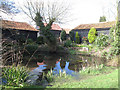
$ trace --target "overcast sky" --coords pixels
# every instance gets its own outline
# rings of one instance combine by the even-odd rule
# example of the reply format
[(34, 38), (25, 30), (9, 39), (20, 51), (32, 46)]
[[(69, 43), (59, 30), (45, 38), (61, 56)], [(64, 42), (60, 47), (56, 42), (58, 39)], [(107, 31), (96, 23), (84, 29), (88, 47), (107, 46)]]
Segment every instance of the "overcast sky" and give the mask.
[[(68, 28), (72, 29), (81, 24), (96, 23), (100, 22), (99, 21), (100, 16), (101, 16), (105, 15), (107, 19), (107, 21), (114, 21), (116, 17), (116, 0), (67, 0), (68, 3), (70, 3), (70, 11), (69, 11), (71, 15), (69, 18), (70, 21), (63, 24), (61, 24), (59, 25), (63, 28)], [(29, 18), (23, 14), (19, 13), (21, 14), (19, 14), (14, 17), (13, 18), (12, 16), (13, 20), (22, 22), (26, 22), (30, 24), (33, 24)], [(19, 0), (21, 2), (21, 6), (23, 2), (24, 4), (23, 0)], [(17, 2), (18, 0), (11, 0)], [(62, 0), (58, 0), (60, 1)], [(10, 17), (9, 15), (8, 17)]]

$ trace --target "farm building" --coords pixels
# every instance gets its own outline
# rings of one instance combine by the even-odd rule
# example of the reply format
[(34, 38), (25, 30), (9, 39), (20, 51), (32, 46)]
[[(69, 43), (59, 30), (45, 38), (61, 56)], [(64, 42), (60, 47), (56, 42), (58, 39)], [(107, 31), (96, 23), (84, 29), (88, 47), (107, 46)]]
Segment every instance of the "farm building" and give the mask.
[(91, 24), (81, 24), (76, 27), (73, 29), (72, 30), (72, 31), (77, 32), (78, 32), (81, 38), (84, 37), (88, 37), (88, 33), (91, 28), (94, 27), (98, 33), (99, 36), (100, 34), (101, 33), (109, 35), (110, 29), (111, 27), (115, 25), (115, 21), (111, 21), (113, 22), (103, 22)]
[(25, 36), (23, 37), (27, 39), (28, 38), (29, 38), (33, 40), (36, 40), (37, 38), (37, 34), (39, 30), (36, 29), (30, 25), (25, 22), (21, 22), (11, 21), (5, 20), (1, 20), (2, 22), (2, 26), (1, 24), (2, 28), (1, 26), (2, 30), (2, 38), (5, 39), (9, 39), (10, 41), (10, 39), (14, 40), (18, 37), (16, 36)]

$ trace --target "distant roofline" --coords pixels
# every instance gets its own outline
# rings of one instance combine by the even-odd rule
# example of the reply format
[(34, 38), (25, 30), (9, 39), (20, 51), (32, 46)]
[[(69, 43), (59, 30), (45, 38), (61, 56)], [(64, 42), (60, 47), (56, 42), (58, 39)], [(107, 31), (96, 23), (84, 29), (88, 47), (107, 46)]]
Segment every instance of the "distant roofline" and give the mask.
[[(85, 28), (87, 29), (71, 29), (74, 30), (90, 30), (90, 28)], [(108, 27), (106, 28), (95, 28), (98, 29), (108, 29), (112, 27)]]
[[(115, 22), (117, 21), (112, 21), (108, 22), (104, 22), (94, 23), (85, 24), (81, 24), (71, 30), (80, 29), (90, 29), (91, 27), (100, 28), (111, 28), (114, 24), (115, 26)], [(106, 24), (106, 25), (105, 26), (105, 24)]]
[[(51, 29), (52, 30), (57, 30), (58, 32), (58, 30), (62, 31), (63, 29), (57, 24), (52, 24)], [(36, 29), (39, 29), (39, 26), (36, 26)], [(45, 27), (47, 24), (48, 23), (44, 23)], [(54, 27), (54, 25), (55, 25), (55, 26)], [(58, 27), (55, 27), (56, 26)]]
[[(35, 28), (33, 26), (25, 22), (12, 21), (12, 20), (1, 20), (2, 21), (2, 28), (4, 28), (4, 29), (16, 29), (16, 30), (25, 30), (25, 31), (40, 31)], [(10, 22), (13, 24), (13, 26), (12, 25), (6, 25), (6, 24), (10, 24)], [(14, 25), (14, 24), (20, 24), (20, 25)], [(26, 27), (23, 27), (22, 25), (25, 25)], [(19, 26), (18, 28), (17, 26)], [(21, 26), (21, 27), (20, 26)]]

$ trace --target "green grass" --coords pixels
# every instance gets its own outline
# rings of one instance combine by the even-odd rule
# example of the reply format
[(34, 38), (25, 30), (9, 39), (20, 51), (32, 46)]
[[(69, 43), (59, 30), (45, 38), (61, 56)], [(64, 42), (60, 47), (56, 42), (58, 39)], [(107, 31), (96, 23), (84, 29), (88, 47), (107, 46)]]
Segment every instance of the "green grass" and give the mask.
[(89, 45), (81, 44), (74, 44), (73, 47), (89, 47)]
[[(8, 90), (24, 90), (28, 89), (33, 90), (34, 89), (37, 88), (44, 89), (44, 87), (40, 86), (28, 86), (20, 87), (8, 86), (2, 86), (2, 89), (5, 90), (3, 89)], [(32, 88), (33, 88), (33, 89), (32, 89)]]
[(89, 52), (76, 50), (69, 49), (69, 53), (73, 55), (76, 54), (89, 54)]
[(68, 82), (63, 79), (64, 80), (60, 79), (61, 80), (63, 81), (56, 82), (50, 83), (54, 86), (50, 87), (49, 86), (46, 88), (118, 88), (118, 69), (115, 70), (111, 73), (105, 74), (105, 73), (100, 75), (92, 76), (85, 77), (84, 79), (78, 79), (80, 80), (76, 79), (68, 79)]
[[(72, 47), (72, 48), (69, 48), (69, 53), (73, 55), (76, 54), (90, 54), (88, 53), (92, 50), (90, 49), (94, 47), (88, 45), (82, 44), (74, 44)], [(71, 49), (73, 48), (75, 47), (80, 47), (80, 48), (84, 47), (88, 47), (90, 51), (86, 52), (88, 51), (80, 51), (75, 49)]]
[[(8, 89), (17, 89), (26, 90), (26, 88), (39, 88), (37, 89), (41, 88), (39, 89), (52, 88), (118, 88), (118, 69), (114, 68), (116, 67), (111, 67), (101, 66), (102, 65), (98, 66), (97, 70), (96, 67), (94, 69), (90, 69), (90, 72), (88, 73), (89, 70), (87, 68), (81, 72), (79, 73), (77, 77), (73, 77), (69, 75), (67, 75), (61, 74), (61, 76), (59, 75), (58, 77), (54, 76), (52, 82), (49, 83), (50, 86), (45, 87), (39, 86), (24, 85), (23, 87), (6, 86), (3, 86), (3, 88)], [(50, 76), (51, 74), (47, 76), (51, 77), (53, 76)]]
[(103, 64), (100, 65), (97, 65), (93, 67), (88, 67), (84, 69), (86, 70), (80, 70), (79, 73), (83, 75), (98, 75), (111, 72), (117, 68), (110, 66), (112, 67), (108, 67)]

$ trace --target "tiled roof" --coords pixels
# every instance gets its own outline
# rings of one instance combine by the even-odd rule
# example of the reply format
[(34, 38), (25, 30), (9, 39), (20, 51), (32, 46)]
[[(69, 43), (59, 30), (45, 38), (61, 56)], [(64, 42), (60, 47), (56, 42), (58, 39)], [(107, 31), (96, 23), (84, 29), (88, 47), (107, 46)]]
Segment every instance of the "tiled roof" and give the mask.
[(111, 21), (113, 22), (103, 22), (91, 24), (82, 24), (74, 28), (75, 29), (89, 29), (93, 27), (96, 28), (111, 28), (114, 24), (115, 26), (115, 21)]
[[(52, 24), (51, 29), (52, 30), (62, 30), (62, 28), (57, 24)], [(44, 23), (45, 26), (48, 24)]]
[(40, 31), (36, 29), (30, 25), (24, 22), (18, 22), (14, 21), (2, 20), (2, 28), (9, 29), (13, 29), (22, 30), (35, 31)]
[(69, 33), (71, 30), (72, 29), (64, 28), (62, 29), (66, 31), (66, 34), (70, 34)]
[[(52, 24), (51, 29), (52, 30), (62, 30), (62, 28), (57, 24)], [(48, 23), (44, 23), (45, 27), (47, 24)], [(39, 29), (38, 25), (36, 28)]]

